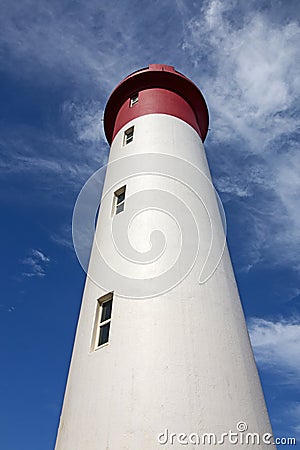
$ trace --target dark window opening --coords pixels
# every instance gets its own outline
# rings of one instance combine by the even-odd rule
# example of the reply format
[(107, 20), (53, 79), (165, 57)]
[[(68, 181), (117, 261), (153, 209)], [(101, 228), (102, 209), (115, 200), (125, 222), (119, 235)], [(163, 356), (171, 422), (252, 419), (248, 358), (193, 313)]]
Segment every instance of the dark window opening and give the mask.
[(133, 141), (134, 132), (134, 128), (133, 126), (131, 127), (125, 131), (124, 136), (124, 140), (123, 145), (126, 145)]
[(98, 300), (98, 304), (96, 318), (95, 344), (96, 349), (104, 344), (108, 343), (109, 339), (110, 327), (112, 314), (112, 310), (113, 294), (108, 294)]
[(115, 192), (114, 197), (115, 210), (115, 214), (117, 214), (123, 211), (124, 211), (125, 201), (125, 196), (126, 186), (123, 186), (122, 188)]
[(130, 107), (133, 107), (138, 101), (139, 99), (138, 94), (139, 93), (135, 94), (130, 98)]

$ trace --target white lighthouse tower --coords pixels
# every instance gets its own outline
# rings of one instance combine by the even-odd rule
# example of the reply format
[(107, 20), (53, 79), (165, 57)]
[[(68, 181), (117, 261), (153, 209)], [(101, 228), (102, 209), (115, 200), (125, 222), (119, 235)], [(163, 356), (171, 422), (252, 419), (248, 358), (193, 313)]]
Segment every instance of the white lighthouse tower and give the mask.
[(105, 133), (111, 148), (74, 346), (55, 450), (154, 450), (162, 448), (211, 448), (213, 444), (225, 449), (242, 448), (248, 436), (252, 449), (269, 449), (271, 428), (226, 243), (217, 196), (212, 186), (203, 145), (208, 129), (208, 111), (202, 94), (190, 80), (170, 66), (153, 64), (128, 76), (118, 85), (109, 98), (104, 115)]

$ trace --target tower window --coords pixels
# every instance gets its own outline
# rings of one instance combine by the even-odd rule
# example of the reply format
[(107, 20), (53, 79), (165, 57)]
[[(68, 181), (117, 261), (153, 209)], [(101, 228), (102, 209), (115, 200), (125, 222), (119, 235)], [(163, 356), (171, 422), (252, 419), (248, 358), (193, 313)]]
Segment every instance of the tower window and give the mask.
[(124, 211), (125, 201), (125, 196), (126, 186), (124, 186), (118, 190), (114, 193), (114, 206), (115, 214), (117, 214), (123, 211)]
[(138, 93), (134, 94), (130, 99), (130, 107), (134, 106), (138, 101), (139, 100), (138, 97)]
[(95, 324), (94, 337), (94, 350), (109, 342), (109, 338), (110, 328), (112, 312), (113, 294), (110, 293), (98, 299), (97, 304), (96, 320)]
[(123, 145), (126, 145), (133, 141), (134, 130), (134, 126), (131, 127), (125, 131), (124, 136), (124, 140)]

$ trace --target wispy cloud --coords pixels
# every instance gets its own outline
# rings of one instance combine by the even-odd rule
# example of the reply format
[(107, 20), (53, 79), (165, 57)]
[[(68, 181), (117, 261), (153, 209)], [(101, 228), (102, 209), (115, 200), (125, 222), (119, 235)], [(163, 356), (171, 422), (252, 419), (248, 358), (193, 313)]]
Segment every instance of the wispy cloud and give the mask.
[[(70, 80), (75, 83), (77, 90), (87, 89), (91, 92), (108, 91), (120, 80), (120, 76), (127, 75), (128, 69), (133, 71), (141, 64), (141, 60), (148, 57), (155, 44), (159, 48), (163, 48), (159, 35), (152, 43), (151, 50), (146, 48), (139, 49), (139, 42), (141, 34), (145, 29), (141, 15), (132, 14), (132, 9), (124, 2), (112, 0), (108, 7), (101, 2), (94, 0), (87, 2), (54, 2), (25, 0), (17, 7), (8, 0), (3, 0), (2, 5), (2, 14), (0, 20), (0, 39), (4, 47), (5, 66), (14, 73), (21, 62), (23, 71), (19, 76), (38, 74), (47, 75), (36, 79), (36, 83), (45, 84), (51, 79), (60, 84), (69, 84)], [(168, 10), (167, 6), (156, 8), (145, 2), (142, 6), (146, 21), (149, 16), (154, 19), (152, 29), (158, 27), (160, 22), (165, 32), (164, 21), (159, 20), (162, 10)]]
[[(299, 402), (294, 401), (296, 390), (298, 389), (300, 378), (300, 354), (299, 350), (300, 334), (300, 321), (299, 317), (292, 317), (290, 318), (280, 318), (276, 320), (269, 320), (261, 318), (253, 318), (249, 320), (248, 327), (251, 341), (258, 366), (272, 378), (276, 377), (276, 386), (281, 386), (278, 402), (279, 409), (274, 411), (273, 420), (277, 430), (282, 433), (282, 436), (287, 436), (299, 438), (300, 434), (299, 422), (300, 416), (300, 406)], [(294, 393), (290, 399), (290, 392)]]
[(103, 104), (92, 100), (87, 103), (76, 103), (73, 101), (66, 101), (63, 105), (62, 109), (64, 113), (69, 119), (70, 126), (72, 127), (78, 140), (83, 142), (96, 143), (102, 142), (106, 143), (106, 139), (104, 135), (102, 122), (103, 120)]
[[(5, 177), (20, 174), (42, 182), (43, 190), (47, 191), (47, 186), (55, 186), (55, 191), (67, 193), (79, 189), (93, 172), (106, 162), (108, 147), (103, 134), (102, 118), (104, 105), (111, 91), (124, 75), (157, 59), (158, 55), (167, 62), (165, 57), (170, 58), (170, 51), (176, 44), (174, 39), (181, 39), (177, 32), (178, 27), (165, 27), (165, 21), (161, 19), (161, 14), (168, 10), (168, 22), (178, 23), (176, 9), (171, 9), (166, 4), (156, 8), (146, 2), (141, 7), (144, 15), (133, 15), (131, 9), (124, 3), (112, 0), (108, 8), (96, 0), (87, 3), (49, 2), (42, 0), (37, 4), (34, 0), (25, 0), (17, 7), (10, 1), (4, 0), (0, 20), (0, 41), (3, 51), (0, 55), (3, 70), (19, 80), (34, 80), (34, 87), (47, 86), (57, 95), (57, 109), (50, 112), (55, 118), (56, 126), (47, 120), (48, 126), (44, 126), (42, 131), (34, 126), (16, 124), (10, 129), (4, 127), (0, 143), (0, 148), (2, 159), (0, 166), (1, 175)], [(144, 34), (150, 19), (153, 39), (150, 46), (139, 46), (140, 38)], [(161, 40), (162, 30), (165, 40)]]
[[(105, 8), (98, 2), (92, 1), (87, 4), (73, 4), (71, 9), (66, 2), (52, 3), (41, 1), (38, 5), (32, 0), (25, 0), (17, 9), (10, 1), (4, 1), (0, 21), (0, 41), (3, 51), (0, 55), (4, 70), (20, 78), (30, 79), (34, 76), (36, 86), (47, 85), (51, 88), (58, 85), (55, 95), (64, 92), (64, 96), (58, 97), (57, 109), (50, 113), (55, 114), (56, 127), (50, 122), (42, 131), (36, 127), (17, 124), (12, 128), (3, 128), (0, 144), (1, 157), (0, 170), (5, 177), (17, 174), (23, 174), (42, 180), (42, 184), (55, 182), (56, 189), (78, 189), (90, 175), (106, 161), (108, 147), (104, 138), (102, 120), (104, 104), (110, 92), (122, 75), (127, 75), (129, 63), (135, 71), (140, 52), (127, 50), (135, 48), (133, 35), (135, 27), (126, 26), (126, 34), (124, 28), (124, 18), (133, 20), (126, 7), (112, 2), (110, 9)], [(112, 28), (111, 19), (116, 23)]]
[[(211, 112), (211, 130), (206, 144), (212, 163), (218, 189), (223, 193), (223, 199), (237, 202), (237, 220), (245, 228), (245, 217), (248, 223), (249, 239), (244, 240), (244, 250), (247, 254), (249, 268), (258, 262), (267, 261), (272, 264), (292, 265), (295, 269), (300, 270), (299, 256), (296, 249), (300, 242), (300, 212), (298, 202), (300, 194), (300, 177), (298, 168), (300, 164), (299, 139), (299, 124), (300, 50), (299, 44), (300, 26), (294, 19), (278, 22), (274, 14), (252, 1), (246, 5), (236, 1), (206, 0), (197, 16), (190, 17), (188, 9), (178, 0), (179, 7), (186, 24), (182, 48), (192, 57), (194, 78), (203, 89)], [(241, 197), (247, 197), (247, 201), (241, 202)]]
[(290, 406), (288, 412), (288, 418), (291, 419), (292, 419), (292, 428), (294, 432), (298, 442), (299, 442), (300, 436), (300, 402), (293, 402)]
[(300, 322), (299, 318), (284, 319), (273, 321), (260, 318), (252, 318), (249, 322), (249, 332), (256, 359), (260, 367), (268, 370), (272, 370), (272, 373), (278, 373), (286, 383), (290, 383), (298, 385), (300, 378), (300, 354), (299, 350), (300, 334)]
[(242, 185), (240, 178), (236, 177), (223, 176), (216, 179), (215, 184), (218, 190), (224, 194), (232, 194), (238, 197), (248, 197), (252, 195), (251, 189), (248, 184), (246, 179)]
[(74, 251), (74, 247), (72, 239), (72, 230), (71, 225), (67, 224), (69, 225), (64, 225), (60, 227), (60, 228), (57, 232), (52, 234), (50, 237), (53, 242), (61, 246), (69, 249)]
[[(57, 94), (57, 109), (50, 113), (55, 116), (57, 127), (47, 120), (48, 127), (44, 126), (42, 131), (34, 126), (16, 124), (11, 128), (3, 127), (0, 143), (1, 160), (0, 167), (1, 174), (6, 177), (17, 174), (24, 174), (49, 183), (55, 182), (56, 187), (78, 189), (90, 175), (106, 161), (107, 147), (103, 137), (102, 124), (103, 107), (110, 92), (123, 74), (136, 69), (141, 53), (137, 51), (134, 35), (136, 28), (127, 23), (136, 21), (126, 6), (112, 1), (108, 9), (95, 0), (86, 4), (81, 3), (55, 2), (24, 0), (17, 8), (11, 1), (3, 0), (0, 21), (0, 41), (1, 47), (0, 60), (3, 70), (18, 79), (34, 80), (34, 87), (47, 86)], [(123, 28), (125, 19), (127, 26)]]
[[(16, 127), (14, 131), (10, 130), (4, 130), (0, 139), (0, 150), (2, 154), (0, 160), (0, 174), (3, 179), (21, 177), (23, 182), (30, 177), (30, 183), (36, 183), (43, 192), (44, 199), (51, 195), (52, 204), (60, 198), (66, 198), (66, 196), (78, 191), (93, 172), (106, 163), (108, 154), (108, 147), (103, 138), (102, 130), (101, 114), (95, 110), (95, 106), (90, 110), (86, 107), (81, 109), (77, 106), (71, 106), (57, 113), (62, 116), (62, 121), (66, 123), (65, 128), (66, 137), (52, 134), (50, 129), (42, 132), (32, 127)], [(13, 195), (13, 191), (9, 190), (0, 194), (6, 196)], [(34, 191), (30, 193), (34, 195)]]
[[(103, 10), (101, 6), (97, 7), (95, 2), (91, 2), (82, 9), (79, 4), (70, 10), (65, 2), (58, 3), (42, 1), (37, 4), (34, 0), (25, 0), (17, 8), (8, 1), (3, 2), (0, 38), (4, 45), (8, 49), (6, 67), (10, 66), (11, 70), (15, 70), (13, 66), (26, 60), (22, 75), (50, 71), (45, 79), (36, 80), (40, 83), (49, 82), (49, 78), (55, 79), (62, 83), (71, 78), (83, 84), (96, 85), (104, 74), (112, 75), (107, 64), (103, 64), (103, 55), (102, 46), (98, 46), (95, 37), (95, 28), (97, 26), (98, 38), (103, 37), (101, 27), (103, 20)], [(113, 60), (114, 52), (112, 46), (111, 61)], [(101, 82), (106, 83), (108, 78), (104, 77)]]
[(50, 262), (50, 258), (45, 255), (41, 250), (33, 249), (29, 252), (29, 256), (21, 260), (21, 263), (25, 266), (26, 270), (21, 274), (25, 277), (44, 277), (46, 273), (46, 267), (49, 262)]
[(8, 312), (11, 313), (15, 310), (15, 306), (9, 305), (11, 306), (3, 305), (5, 304), (0, 304), (0, 311)]

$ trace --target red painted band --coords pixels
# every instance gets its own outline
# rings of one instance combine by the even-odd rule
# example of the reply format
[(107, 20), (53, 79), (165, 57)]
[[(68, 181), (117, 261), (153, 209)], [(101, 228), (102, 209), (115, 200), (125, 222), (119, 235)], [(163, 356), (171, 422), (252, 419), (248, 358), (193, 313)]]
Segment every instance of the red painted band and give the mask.
[[(204, 99), (200, 91), (190, 80), (170, 66), (160, 65), (150, 65), (149, 68), (143, 69), (133, 73), (123, 80), (116, 88), (111, 95), (107, 103), (104, 114), (104, 128), (107, 139), (110, 144), (118, 131), (128, 122), (135, 118), (148, 114), (157, 113), (168, 114), (179, 118), (185, 121), (193, 127), (204, 141), (207, 133), (209, 120), (207, 107)], [(134, 106), (130, 107), (130, 99), (135, 93), (139, 93), (139, 100)]]
[(183, 120), (195, 129), (200, 136), (201, 134), (194, 111), (189, 104), (180, 96), (174, 92), (158, 88), (154, 88), (148, 89), (139, 92), (138, 101), (130, 108), (130, 99), (127, 99), (120, 108), (115, 121), (112, 140), (118, 132), (125, 124), (138, 117), (150, 114), (166, 114), (177, 117)]

